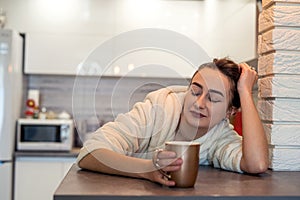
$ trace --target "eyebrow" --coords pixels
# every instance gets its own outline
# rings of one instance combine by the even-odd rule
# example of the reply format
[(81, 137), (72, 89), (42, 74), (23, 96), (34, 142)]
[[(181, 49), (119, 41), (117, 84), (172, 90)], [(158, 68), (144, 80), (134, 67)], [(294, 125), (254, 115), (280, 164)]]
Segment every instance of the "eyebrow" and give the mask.
[[(211, 93), (215, 93), (221, 95), (223, 97), (224, 97), (223, 93), (217, 90), (211, 89), (209, 89), (208, 92)], [(193, 82), (192, 85), (195, 85), (202, 89), (203, 89), (203, 86), (196, 82)]]

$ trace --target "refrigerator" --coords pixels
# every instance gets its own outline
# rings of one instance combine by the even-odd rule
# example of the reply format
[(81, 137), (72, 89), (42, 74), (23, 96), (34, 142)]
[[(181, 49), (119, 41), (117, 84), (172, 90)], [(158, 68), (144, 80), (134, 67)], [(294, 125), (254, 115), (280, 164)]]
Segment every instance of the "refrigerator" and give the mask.
[(22, 107), (22, 96), (23, 82), (22, 78), (23, 54), (23, 37), (18, 33), (16, 31), (4, 29), (0, 29), (0, 200), (12, 200), (13, 196), (13, 156), (15, 141), (15, 134), (16, 122), (20, 115)]

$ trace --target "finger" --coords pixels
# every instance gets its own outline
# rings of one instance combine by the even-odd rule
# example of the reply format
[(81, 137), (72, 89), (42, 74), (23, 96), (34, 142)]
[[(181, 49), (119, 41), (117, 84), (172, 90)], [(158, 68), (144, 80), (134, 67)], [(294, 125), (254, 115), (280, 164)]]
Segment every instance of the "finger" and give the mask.
[(166, 150), (162, 151), (157, 155), (157, 158), (161, 159), (172, 158), (170, 159), (175, 158), (176, 158), (177, 154), (176, 156), (176, 152), (170, 151), (164, 151)]
[(175, 181), (163, 179), (165, 180), (161, 183), (164, 185), (169, 186), (175, 186)]
[(238, 65), (242, 68), (242, 72), (245, 72), (247, 70), (248, 71), (252, 71), (256, 72), (256, 68), (251, 66), (246, 63), (242, 63)]
[(175, 181), (166, 179), (164, 178), (162, 178), (159, 182), (164, 185), (167, 186), (175, 186)]
[(241, 66), (245, 69), (249, 70), (254, 71), (256, 72), (256, 68), (247, 64), (248, 63), (242, 63), (242, 65)]
[(160, 159), (158, 162), (159, 165), (162, 166), (181, 166), (181, 165), (183, 162), (181, 158), (176, 158), (174, 159)]
[(248, 66), (242, 65), (241, 66), (241, 70), (242, 68), (241, 75), (241, 76), (245, 74), (249, 75), (250, 74), (257, 76), (257, 72), (255, 68), (251, 66), (247, 65)]
[(249, 68), (249, 65), (246, 63), (240, 63), (239, 66), (241, 68)]
[(163, 185), (168, 186), (174, 186), (175, 185), (175, 181), (171, 180), (170, 180), (164, 176), (162, 175), (161, 174), (158, 178), (157, 182), (158, 182)]
[(162, 170), (167, 173), (170, 172), (172, 172), (180, 170), (181, 166), (182, 165), (179, 165), (175, 166), (168, 166), (163, 168)]
[(155, 171), (153, 175), (154, 175), (154, 177), (153, 181), (154, 181), (163, 185), (170, 186), (174, 186), (175, 184), (176, 183), (172, 180), (170, 180), (163, 175), (158, 171)]

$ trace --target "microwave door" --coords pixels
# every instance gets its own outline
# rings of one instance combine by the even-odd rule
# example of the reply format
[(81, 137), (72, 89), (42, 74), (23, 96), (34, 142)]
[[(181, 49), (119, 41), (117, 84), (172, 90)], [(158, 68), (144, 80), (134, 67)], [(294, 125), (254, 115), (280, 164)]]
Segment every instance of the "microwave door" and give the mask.
[(21, 139), (20, 137), (21, 142), (31, 142), (38, 143), (43, 142), (41, 143), (57, 142), (61, 142), (60, 139), (60, 135), (59, 131), (60, 127), (59, 126), (51, 125), (22, 125), (21, 129)]

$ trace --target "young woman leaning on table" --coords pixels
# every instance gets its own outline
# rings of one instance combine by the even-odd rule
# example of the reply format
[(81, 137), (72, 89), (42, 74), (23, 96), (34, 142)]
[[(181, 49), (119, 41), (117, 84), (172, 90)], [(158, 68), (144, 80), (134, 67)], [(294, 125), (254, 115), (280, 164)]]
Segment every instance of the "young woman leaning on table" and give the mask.
[[(257, 78), (257, 72), (245, 63), (237, 64), (226, 58), (221, 59), (215, 59), (210, 63), (206, 63), (200, 66), (193, 76), (189, 86), (174, 86), (165, 88), (149, 93), (143, 102), (136, 103), (130, 112), (118, 115), (114, 122), (109, 122), (97, 130), (84, 144), (78, 157), (78, 164), (80, 168), (106, 173), (147, 179), (168, 186), (174, 186), (175, 182), (164, 177), (162, 174), (181, 169), (182, 159), (176, 159), (176, 153), (168, 151), (154, 151), (164, 148), (164, 142), (175, 140), (200, 142), (200, 165), (212, 165), (217, 168), (244, 173), (264, 173), (268, 167), (268, 147), (265, 133), (252, 97), (252, 88)], [(229, 118), (241, 107), (242, 113), (242, 125), (243, 137), (239, 136), (229, 122)], [(162, 170), (157, 169), (160, 165)]]

